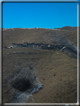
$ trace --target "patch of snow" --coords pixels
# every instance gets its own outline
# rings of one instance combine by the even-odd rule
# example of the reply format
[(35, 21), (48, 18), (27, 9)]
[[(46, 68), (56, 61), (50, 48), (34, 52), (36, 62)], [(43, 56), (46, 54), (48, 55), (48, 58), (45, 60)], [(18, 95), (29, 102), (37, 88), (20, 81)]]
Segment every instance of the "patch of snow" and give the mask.
[(4, 31), (8, 29), (6, 29), (6, 28), (2, 30)]
[(44, 87), (41, 85), (37, 85), (37, 87), (34, 87), (33, 91), (30, 93), (30, 95), (34, 93), (40, 91), (38, 90)]
[(31, 96), (31, 98), (34, 103), (34, 100)]
[(24, 92), (26, 93), (18, 93), (20, 94), (15, 97), (17, 97), (15, 101), (13, 102), (24, 103), (29, 99), (30, 96), (33, 102), (34, 102), (33, 96), (34, 97), (32, 94), (39, 91), (42, 87), (43, 89), (43, 84), (42, 86), (38, 80), (38, 83), (35, 85), (34, 86), (33, 90), (29, 93)]
[(62, 50), (66, 48), (67, 47), (63, 47)]
[(67, 104), (65, 104), (65, 106), (70, 106)]
[(50, 45), (47, 46), (50, 47)]
[(28, 100), (30, 96), (31, 96), (33, 95), (22, 93), (17, 97), (19, 101), (19, 103), (24, 103)]

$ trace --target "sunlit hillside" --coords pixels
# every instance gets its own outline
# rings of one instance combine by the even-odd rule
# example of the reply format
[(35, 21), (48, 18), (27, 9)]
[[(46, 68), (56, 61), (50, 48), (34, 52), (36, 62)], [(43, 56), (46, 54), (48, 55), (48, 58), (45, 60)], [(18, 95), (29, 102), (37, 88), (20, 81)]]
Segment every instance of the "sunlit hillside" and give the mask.
[(11, 48), (9, 49), (4, 47), (12, 46), (12, 43), (22, 43), (26, 42), (31, 43), (36, 43), (53, 44), (57, 45), (58, 44), (64, 44), (64, 45), (68, 44), (76, 48), (77, 42), (77, 32), (76, 28), (66, 27), (63, 28), (51, 29), (35, 28), (31, 29), (25, 28), (27, 29), (22, 28), (4, 29), (3, 30), (3, 56), (3, 103), (76, 103), (77, 101), (77, 59), (70, 56), (70, 50), (68, 54), (67, 53), (60, 50), (54, 50), (30, 48), (25, 47), (19, 48), (21, 47)]

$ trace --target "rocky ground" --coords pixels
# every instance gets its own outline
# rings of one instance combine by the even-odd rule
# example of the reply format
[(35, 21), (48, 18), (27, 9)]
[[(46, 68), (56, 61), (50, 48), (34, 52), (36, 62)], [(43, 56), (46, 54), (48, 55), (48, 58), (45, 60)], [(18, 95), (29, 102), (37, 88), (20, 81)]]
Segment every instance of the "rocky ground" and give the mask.
[[(4, 49), (3, 52), (3, 103), (76, 103), (77, 101), (77, 59), (72, 57), (68, 55), (64, 52), (55, 50), (47, 50), (27, 48), (13, 48), (11, 49)], [(15, 29), (16, 31), (7, 29), (9, 30), (4, 30), (3, 35), (3, 47), (7, 46), (11, 46), (11, 43), (23, 43), (23, 40), (25, 43), (25, 41), (33, 43), (43, 43), (54, 44), (52, 43), (59, 44), (57, 43), (65, 44), (69, 43), (75, 47), (76, 49), (76, 30), (72, 31), (73, 30), (68, 31), (70, 30), (63, 31), (63, 29), (58, 30), (44, 29), (34, 29), (37, 31), (35, 31), (32, 29), (23, 29), (23, 30), (20, 34), (20, 29)], [(23, 36), (21, 36), (21, 34), (23, 31)], [(31, 34), (32, 32), (32, 36)], [(26, 86), (27, 84), (27, 88)]]
[[(58, 51), (40, 50), (25, 48), (14, 48), (12, 49), (7, 49), (7, 50), (3, 52), (3, 102), (19, 102), (40, 103), (72, 103), (76, 103), (77, 99), (77, 90), (76, 86), (77, 76), (77, 65), (76, 67), (77, 62), (76, 59), (70, 57), (66, 54), (62, 52)], [(27, 97), (24, 94), (29, 94), (25, 91), (19, 91), (19, 90), (14, 88), (11, 83), (16, 81), (16, 83), (18, 79), (29, 79), (33, 85), (34, 82), (39, 85), (39, 84), (43, 86), (41, 90), (39, 90), (39, 92), (33, 94), (33, 96), (30, 96), (28, 100), (27, 101)], [(38, 79), (37, 82), (35, 80), (35, 75)], [(24, 99), (21, 98), (26, 98), (26, 100)], [(21, 52), (19, 55), (19, 51)], [(13, 54), (9, 54), (12, 53), (13, 51)], [(23, 94), (22, 96), (19, 95)], [(22, 52), (23, 50), (24, 54)], [(39, 80), (40, 83), (38, 83)], [(20, 98), (18, 97), (20, 96)]]

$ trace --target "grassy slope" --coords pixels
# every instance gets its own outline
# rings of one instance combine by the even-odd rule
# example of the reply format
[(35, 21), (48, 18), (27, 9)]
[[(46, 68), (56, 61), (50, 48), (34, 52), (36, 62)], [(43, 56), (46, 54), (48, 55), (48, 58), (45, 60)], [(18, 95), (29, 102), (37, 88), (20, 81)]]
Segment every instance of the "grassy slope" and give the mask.
[(53, 42), (62, 43), (64, 41), (66, 41), (66, 39), (69, 39), (70, 42), (75, 44), (76, 46), (77, 42), (77, 33), (76, 29), (75, 31), (63, 30), (65, 31), (59, 30), (61, 31), (57, 30), (45, 29), (17, 29), (11, 30), (13, 29), (10, 29), (3, 31), (3, 47), (6, 46), (11, 46), (13, 42), (14, 43), (21, 43), (25, 42), (32, 43), (44, 43), (53, 44)]
[(36, 94), (34, 94), (34, 101), (38, 103), (40, 102), (41, 103), (60, 103), (58, 102), (63, 103), (72, 102), (76, 102), (76, 73), (77, 75), (76, 70), (76, 61), (73, 59), (72, 59), (66, 55), (60, 52), (59, 53), (58, 55), (56, 51), (54, 52), (49, 52), (51, 53), (47, 52), (50, 54), (47, 54), (45, 58), (43, 58), (40, 60), (38, 65), (37, 66), (37, 72), (38, 70), (37, 75), (39, 80), (41, 81), (41, 79), (46, 79), (42, 81), (43, 85), (44, 85), (44, 89), (43, 89)]
[[(3, 97), (4, 102), (9, 102), (12, 97), (13, 99), (13, 93), (10, 93), (10, 89), (14, 89), (10, 86), (10, 83), (11, 79), (17, 76), (19, 75), (17, 74), (21, 74), (21, 72), (17, 73), (17, 70), (21, 67), (25, 67), (32, 66), (34, 71), (35, 69), (36, 71), (36, 73), (39, 80), (44, 86), (38, 93), (33, 94), (34, 98), (34, 102), (37, 103), (55, 103), (55, 102), (57, 103), (62, 102), (60, 103), (69, 102), (76, 102), (76, 73), (77, 75), (76, 68), (76, 60), (72, 58), (71, 58), (62, 52), (53, 51), (49, 51), (45, 50), (44, 51), (33, 49), (27, 49), (15, 48), (13, 49), (9, 49), (3, 52), (3, 84), (4, 82), (3, 91)], [(10, 53), (16, 51), (26, 51), (30, 53), (28, 54), (12, 54), (8, 55), (7, 53)], [(31, 98), (26, 102), (33, 102)], [(22, 77), (26, 76), (24, 72)], [(43, 82), (42, 80), (43, 78)]]
[[(20, 68), (32, 66), (34, 71), (35, 69), (39, 80), (44, 86), (43, 90), (42, 88), (38, 93), (33, 94), (35, 103), (42, 103), (46, 102), (50, 103), (55, 103), (63, 102), (61, 103), (68, 102), (76, 102), (76, 90), (77, 92), (76, 83), (77, 68), (76, 64), (77, 64), (76, 60), (70, 57), (62, 52), (52, 51), (44, 50), (44, 51), (33, 49), (27, 49), (16, 48), (12, 49), (8, 49), (5, 51), (3, 51), (3, 101), (6, 102), (13, 98), (13, 93), (10, 92), (10, 89), (14, 89), (10, 86), (10, 83), (11, 79), (17, 77), (18, 75), (17, 70), (21, 69)], [(13, 30), (8, 29), (10, 30), (5, 30), (3, 33), (3, 46), (9, 46), (13, 43), (22, 43), (27, 41), (28, 42), (33, 43), (31, 42), (38, 43), (46, 43), (53, 44), (53, 42), (62, 43), (67, 38), (70, 43), (74, 43), (76, 46), (77, 33), (75, 29), (75, 31), (69, 30), (65, 30), (63, 29), (59, 31), (58, 30), (42, 29), (17, 29)], [(22, 52), (27, 51), (30, 53), (28, 54), (11, 54), (9, 55), (6, 53), (13, 52), (15, 51), (19, 52), (18, 51)], [(28, 98), (30, 99), (26, 102), (33, 102), (31, 98)], [(25, 73), (23, 73), (23, 78), (25, 75)], [(18, 73), (21, 75), (21, 72)], [(58, 38), (58, 42), (57, 40)], [(65, 31), (62, 31), (63, 30)]]

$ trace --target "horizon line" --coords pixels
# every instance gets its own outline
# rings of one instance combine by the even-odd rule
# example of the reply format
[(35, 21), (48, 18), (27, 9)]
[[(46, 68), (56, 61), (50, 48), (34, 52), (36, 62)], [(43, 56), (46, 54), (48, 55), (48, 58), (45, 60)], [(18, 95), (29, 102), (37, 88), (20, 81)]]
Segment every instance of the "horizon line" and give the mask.
[[(11, 28), (2, 28), (2, 29), (13, 29), (13, 28), (16, 29), (16, 28), (23, 28), (23, 29), (55, 29), (55, 28), (63, 28), (63, 27), (78, 27), (78, 26), (63, 26), (63, 27), (55, 27), (55, 28), (44, 28), (44, 27), (31, 27), (31, 28), (28, 28), (28, 27), (11, 27)], [(79, 26), (80, 27), (80, 26)], [(0, 29), (1, 29), (1, 28)]]

